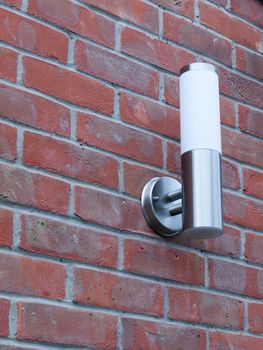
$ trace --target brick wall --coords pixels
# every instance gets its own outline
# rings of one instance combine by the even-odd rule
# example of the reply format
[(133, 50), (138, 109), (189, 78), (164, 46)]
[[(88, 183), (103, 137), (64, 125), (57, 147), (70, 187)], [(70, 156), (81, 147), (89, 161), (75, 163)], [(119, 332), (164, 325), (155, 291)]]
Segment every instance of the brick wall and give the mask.
[[(262, 40), (263, 6), (256, 0), (0, 0), (0, 199), (0, 350), (80, 348), (114, 350), (263, 350), (263, 172), (263, 112), (263, 75)], [(167, 240), (161, 239), (148, 228), (141, 213), (139, 198), (143, 186), (149, 178), (161, 175), (180, 176), (178, 74), (181, 66), (197, 60), (211, 62), (218, 67), (220, 74), (221, 108), (223, 145), (223, 166), (225, 235), (214, 240), (191, 241), (181, 237)]]

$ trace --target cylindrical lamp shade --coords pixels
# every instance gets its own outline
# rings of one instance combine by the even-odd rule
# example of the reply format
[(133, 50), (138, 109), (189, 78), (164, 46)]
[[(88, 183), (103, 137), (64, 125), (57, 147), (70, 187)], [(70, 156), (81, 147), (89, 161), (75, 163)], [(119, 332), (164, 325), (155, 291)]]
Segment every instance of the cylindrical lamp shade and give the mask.
[(194, 63), (182, 69), (180, 79), (180, 104), (181, 126), (181, 155), (191, 150), (198, 149), (209, 149), (217, 151), (221, 153), (220, 113), (219, 104), (219, 89), (218, 76), (214, 66), (204, 63)]
[(206, 63), (194, 63), (185, 67), (181, 70), (180, 81), (180, 108), (182, 171), (183, 203), (183, 228), (184, 234), (191, 238), (196, 238), (200, 239), (217, 237), (223, 233), (222, 193), (221, 174), (221, 140), (218, 75), (214, 66)]

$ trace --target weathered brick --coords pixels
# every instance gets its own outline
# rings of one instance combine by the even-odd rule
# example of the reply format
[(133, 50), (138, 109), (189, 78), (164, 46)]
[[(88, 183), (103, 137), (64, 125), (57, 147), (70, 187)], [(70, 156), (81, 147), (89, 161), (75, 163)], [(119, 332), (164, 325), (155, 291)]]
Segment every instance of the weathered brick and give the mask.
[(0, 84), (0, 116), (31, 126), (35, 128), (53, 132), (59, 135), (66, 136), (70, 136), (70, 112), (67, 108), (48, 99), (43, 98), (28, 92), (2, 84)]
[(192, 247), (202, 250), (216, 253), (217, 254), (230, 256), (235, 257), (240, 257), (241, 249), (241, 238), (240, 231), (229, 226), (225, 226), (223, 235), (214, 239), (203, 240), (191, 239), (188, 238), (183, 235), (184, 234), (175, 236), (172, 240), (174, 243)]
[[(261, 336), (263, 332), (263, 305), (258, 303), (248, 303), (248, 316), (249, 328), (250, 332), (255, 333), (259, 333)], [(262, 344), (263, 346), (263, 341)]]
[(235, 349), (242, 350), (262, 350), (263, 343), (263, 339), (251, 336), (249, 336), (241, 334), (219, 333), (220, 332), (211, 332), (209, 333), (210, 343), (210, 350), (231, 350)]
[(169, 0), (152, 0), (152, 2), (163, 7), (171, 10), (175, 12), (190, 18), (194, 18), (194, 0), (181, 1)]
[(263, 245), (263, 235), (256, 234), (252, 233), (246, 233), (245, 253), (245, 255), (246, 259), (252, 262), (263, 264), (263, 257), (262, 253)]
[(220, 99), (220, 108), (221, 122), (224, 124), (235, 127), (235, 107), (234, 102), (226, 98), (221, 96)]
[(78, 346), (85, 346), (108, 350), (113, 350), (117, 348), (117, 317), (111, 315), (89, 311), (85, 311), (51, 305), (32, 303), (18, 302), (18, 317), (17, 338), (21, 340), (26, 340), (56, 344), (60, 344)]
[[(24, 137), (23, 162), (29, 165), (38, 167), (57, 173), (84, 181), (98, 184), (109, 187), (118, 188), (118, 161), (112, 157), (69, 143), (62, 141), (56, 140), (52, 138), (29, 132), (25, 132)], [(51, 152), (46, 152), (47, 148), (53, 151)]]
[(9, 6), (17, 8), (20, 8), (21, 4), (21, 0), (1, 0), (1, 2)]
[(183, 251), (172, 247), (162, 246), (160, 244), (156, 244), (126, 239), (124, 242), (124, 269), (136, 273), (178, 281), (186, 283), (202, 285), (204, 284), (204, 259), (193, 252)]
[(164, 37), (171, 40), (183, 45), (200, 53), (206, 55), (222, 62), (228, 65), (232, 65), (231, 56), (232, 51), (230, 42), (216, 35), (209, 32), (205, 29), (199, 26), (196, 26), (189, 22), (181, 18), (176, 17), (169, 13), (164, 13)]
[(170, 137), (179, 139), (180, 135), (180, 119), (178, 111), (170, 107), (142, 98), (130, 94), (124, 93), (120, 93), (120, 115), (123, 120), (128, 123), (137, 125), (144, 128), (157, 132)]
[(125, 192), (131, 194), (140, 198), (142, 190), (147, 181), (154, 177), (165, 176), (167, 176), (167, 174), (163, 172), (151, 169), (151, 168), (146, 167), (134, 164), (131, 164), (127, 162), (124, 162), (123, 165), (124, 187)]
[(179, 108), (179, 80), (177, 77), (168, 75), (164, 75), (164, 97), (167, 104), (173, 105)]
[(150, 31), (157, 33), (159, 28), (158, 13), (158, 9), (148, 2), (141, 0), (113, 0), (109, 2), (108, 0), (102, 0), (98, 1), (94, 0), (83, 0), (83, 2), (98, 8), (122, 19), (126, 20)]
[(261, 34), (260, 30), (236, 18), (225, 12), (219, 8), (209, 4), (203, 0), (200, 3), (200, 16), (201, 22), (216, 31), (222, 34), (226, 37), (243, 45), (262, 52)]
[(247, 168), (243, 168), (243, 180), (244, 184), (243, 191), (247, 194), (263, 199), (263, 172), (257, 171)]
[(242, 329), (244, 325), (244, 305), (242, 301), (232, 298), (218, 295), (206, 292), (202, 292), (179, 288), (169, 288), (169, 318), (177, 320), (181, 320), (196, 323), (204, 323), (220, 327), (235, 329)]
[(0, 157), (1, 157), (8, 160), (13, 161), (16, 159), (17, 155), (16, 149), (17, 135), (17, 128), (13, 126), (11, 126), (7, 124), (0, 123)]
[(219, 78), (220, 86), (220, 91), (226, 95), (234, 98), (242, 102), (249, 103), (263, 109), (263, 98), (262, 100), (263, 92), (263, 85), (254, 81), (245, 78), (239, 75), (222, 68), (220, 68), (220, 80)]
[(62, 299), (65, 297), (65, 293), (66, 271), (64, 265), (54, 262), (49, 262), (42, 260), (38, 260), (11, 254), (1, 253), (0, 256), (0, 271), (1, 269), (0, 278), (0, 290), (7, 292), (25, 294), (49, 298)]
[(205, 331), (197, 328), (193, 328), (166, 323), (156, 322), (131, 318), (123, 318), (123, 336), (124, 340), (123, 345), (123, 350), (141, 350), (139, 349), (148, 350), (165, 350), (180, 349), (203, 350), (206, 346)]
[(260, 26), (263, 26), (263, 21), (262, 4), (257, 0), (244, 1), (242, 0), (232, 0), (231, 3), (231, 10), (235, 13), (251, 21)]
[(0, 77), (11, 81), (14, 82), (16, 81), (17, 73), (17, 54), (14, 50), (8, 49), (4, 47), (0, 47)]
[(74, 271), (74, 301), (83, 304), (120, 310), (136, 313), (158, 316), (162, 316), (163, 312), (164, 295), (164, 291), (161, 285), (143, 281), (134, 278), (130, 278), (107, 272), (103, 272), (80, 268), (76, 268)]
[(77, 186), (75, 189), (75, 214), (83, 220), (90, 221), (98, 224), (115, 228), (122, 230), (140, 233), (148, 235), (154, 235), (146, 223), (142, 213), (139, 201), (132, 200), (106, 192), (84, 188)]
[(237, 69), (243, 72), (262, 80), (263, 78), (263, 59), (262, 55), (257, 55), (249, 51), (239, 47), (236, 47), (236, 63)]
[(236, 131), (223, 128), (222, 132), (223, 154), (240, 161), (261, 167), (263, 163), (263, 141), (253, 138), (249, 136)]
[(223, 159), (222, 162), (222, 182), (224, 187), (226, 187), (234, 189), (239, 189), (240, 187), (240, 182), (238, 168), (235, 164), (227, 160)]
[(0, 40), (1, 40), (15, 46), (43, 56), (53, 58), (65, 63), (67, 61), (68, 47), (68, 39), (66, 35), (56, 30), (39, 23), (26, 17), (16, 14), (5, 9), (1, 8), (0, 11), (0, 16), (2, 19), (0, 23)]
[(70, 224), (66, 224), (64, 221), (52, 220), (45, 217), (34, 215), (25, 214), (21, 216), (21, 233), (20, 248), (27, 251), (35, 253), (42, 254), (79, 261), (90, 264), (113, 267), (117, 267), (118, 251), (118, 241), (117, 237), (108, 234), (100, 230), (94, 230), (77, 226)]
[(126, 27), (122, 29), (121, 46), (122, 51), (128, 54), (157, 66), (176, 73), (180, 73), (179, 72), (183, 65), (193, 62), (195, 59), (194, 55), (183, 49), (172, 46), (161, 41), (157, 39), (154, 39), (148, 35), (130, 28)]
[(167, 169), (172, 172), (174, 172), (180, 174), (181, 172), (181, 155), (180, 146), (177, 144), (172, 142), (168, 142), (167, 145)]
[(209, 258), (209, 287), (234, 293), (250, 296), (257, 298), (262, 299), (263, 295), (263, 270), (256, 268), (248, 266), (241, 265), (237, 263), (231, 262), (215, 259)]
[(89, 43), (77, 40), (75, 46), (75, 62), (77, 69), (88, 73), (92, 75), (137, 92), (154, 97), (158, 97), (159, 91), (159, 78), (157, 72), (150, 68), (144, 66), (129, 59), (103, 49)]
[(0, 302), (0, 325), (1, 323), (0, 331), (0, 335), (1, 337), (8, 336), (9, 334), (9, 314), (10, 302), (6, 299), (2, 299), (1, 297)]
[(158, 166), (162, 166), (162, 143), (159, 137), (140, 131), (139, 131), (127, 126), (89, 114), (78, 113), (77, 137), (79, 142), (115, 153), (133, 159)]
[(239, 126), (242, 131), (246, 133), (247, 133), (263, 138), (263, 114), (262, 112), (251, 109), (248, 107), (243, 105), (239, 105), (238, 108), (239, 122)]
[(114, 93), (113, 89), (102, 83), (88, 77), (83, 76), (66, 69), (38, 60), (28, 57), (24, 57), (23, 61), (24, 65), (24, 81), (26, 86), (33, 88), (71, 103), (79, 105), (83, 107), (87, 107), (106, 114), (111, 114), (113, 110)]
[(63, 214), (67, 214), (69, 206), (70, 185), (68, 183), (46, 176), (30, 172), (26, 170), (9, 166), (10, 165), (1, 164), (0, 169), (0, 175), (1, 179), (0, 186), (0, 197), (2, 200), (38, 208), (47, 211)]
[(0, 246), (6, 246), (10, 247), (12, 244), (13, 224), (13, 211), (7, 209), (1, 208), (0, 209)]
[(84, 7), (67, 0), (62, 1), (44, 0), (29, 0), (28, 12), (33, 15), (55, 24), (73, 32), (81, 35), (109, 47), (113, 48), (115, 43), (115, 25), (113, 21), (99, 14)]
[(248, 199), (229, 193), (224, 193), (224, 209), (225, 219), (236, 224), (247, 227), (257, 230), (262, 230), (263, 220), (263, 202), (255, 201)]

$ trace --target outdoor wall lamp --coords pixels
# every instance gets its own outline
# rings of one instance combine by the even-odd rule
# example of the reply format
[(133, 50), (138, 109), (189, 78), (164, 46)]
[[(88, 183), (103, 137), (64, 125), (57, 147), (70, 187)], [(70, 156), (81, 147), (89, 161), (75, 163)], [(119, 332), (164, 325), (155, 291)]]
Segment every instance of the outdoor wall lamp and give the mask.
[(180, 120), (181, 142), (182, 185), (176, 180), (170, 177), (153, 178), (145, 185), (142, 192), (141, 201), (143, 213), (148, 224), (154, 231), (163, 236), (172, 236), (182, 231), (187, 237), (200, 239), (217, 237), (223, 233), (222, 191), (221, 178), (221, 141), (218, 74), (215, 66), (205, 63), (193, 63), (182, 68), (180, 74)]

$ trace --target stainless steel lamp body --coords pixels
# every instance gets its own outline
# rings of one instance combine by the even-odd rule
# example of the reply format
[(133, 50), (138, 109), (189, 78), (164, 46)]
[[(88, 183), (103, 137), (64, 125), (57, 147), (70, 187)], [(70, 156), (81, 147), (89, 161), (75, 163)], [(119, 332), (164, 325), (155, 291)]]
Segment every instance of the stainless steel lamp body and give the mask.
[(201, 149), (199, 150), (194, 150), (184, 153), (181, 158), (182, 166), (183, 207), (182, 211), (183, 219), (183, 230), (185, 235), (191, 238), (203, 239), (216, 237), (223, 234), (222, 192), (221, 173), (221, 155), (219, 152), (212, 150)]

